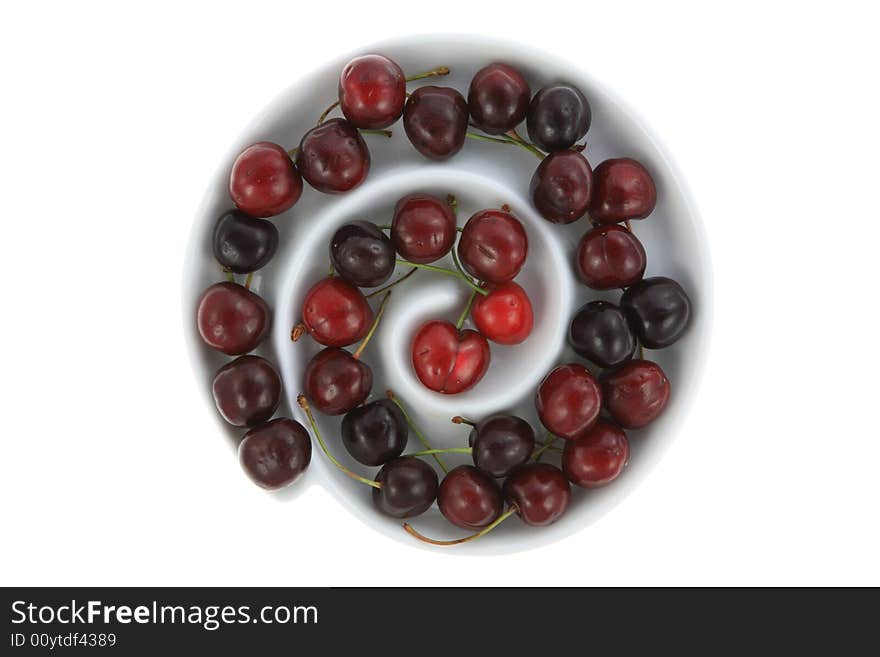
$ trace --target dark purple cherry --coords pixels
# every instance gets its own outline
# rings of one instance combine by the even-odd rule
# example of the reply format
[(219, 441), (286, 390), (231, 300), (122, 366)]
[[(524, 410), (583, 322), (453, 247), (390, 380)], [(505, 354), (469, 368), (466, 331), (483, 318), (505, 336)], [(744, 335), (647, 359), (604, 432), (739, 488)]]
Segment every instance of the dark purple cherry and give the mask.
[(296, 153), (296, 164), (302, 176), (313, 188), (326, 193), (341, 193), (349, 191), (363, 182), (369, 172), (371, 159), (367, 146), (357, 129), (346, 120), (337, 118), (328, 120), (312, 129), (304, 135)]
[(579, 89), (569, 84), (556, 84), (542, 88), (536, 93), (528, 108), (527, 127), (530, 140), (541, 149), (552, 152), (568, 149), (587, 134), (591, 121), (591, 109), (587, 100)]
[(398, 457), (383, 465), (375, 480), (380, 483), (381, 487), (372, 489), (372, 499), (375, 506), (384, 514), (397, 518), (407, 518), (419, 515), (428, 509), (436, 498), (439, 484), (437, 475), (433, 468), (417, 457)]
[(444, 160), (454, 156), (462, 147), (466, 137), (468, 122), (468, 112), (467, 103), (459, 92), (452, 88), (433, 86), (426, 86), (415, 90), (407, 101), (404, 109), (403, 120), (404, 128), (408, 138), (419, 153), (431, 159)]
[(254, 428), (245, 435), (239, 447), (239, 457), (241, 465), (249, 477), (258, 485), (266, 489), (275, 490), (293, 483), (308, 467), (311, 457), (311, 440), (305, 428), (296, 421), (286, 418), (279, 418)]
[(625, 292), (621, 300), (621, 307), (630, 319), (642, 344), (649, 349), (657, 349), (666, 347), (677, 341), (685, 332), (689, 323), (691, 311), (690, 299), (680, 285), (674, 280), (664, 277), (653, 277), (644, 279), (631, 287)]
[(353, 409), (343, 417), (341, 428), (342, 442), (349, 453), (357, 462), (370, 466), (379, 466), (401, 455), (406, 446), (408, 438), (408, 426), (400, 408), (389, 399), (381, 399)]
[(468, 108), (475, 125), (488, 134), (503, 134), (513, 129), (522, 122), (528, 109), (530, 96), (530, 87), (520, 72), (511, 66), (501, 63), (492, 63), (477, 72), (471, 82), (468, 95)]
[(253, 427), (270, 419), (280, 403), (282, 384), (280, 376), (272, 364), (267, 360), (258, 356), (246, 355), (238, 358), (222, 367), (215, 375), (212, 385), (213, 396), (218, 410), (226, 421), (235, 426), (242, 427)]
[(213, 249), (215, 257), (219, 263), (234, 273), (249, 273), (260, 269), (268, 263), (276, 252), (279, 237), (277, 229), (273, 223), (264, 219), (252, 217), (238, 210), (232, 210), (221, 215), (216, 224), (213, 235)]
[(532, 202), (542, 217), (554, 223), (570, 224), (585, 215), (590, 202), (593, 182), (593, 175), (589, 163), (581, 154), (570, 150), (565, 150), (552, 153), (541, 162), (531, 178), (530, 191)]
[(304, 375), (307, 399), (316, 409), (327, 415), (342, 415), (364, 402), (372, 388), (372, 372), (369, 366), (345, 350), (330, 347), (318, 352), (308, 363)]
[(464, 529), (476, 530), (484, 528), (493, 522), (500, 514), (503, 506), (501, 492), (496, 482), (481, 470), (469, 465), (461, 465), (450, 471), (444, 478), (440, 485), (437, 500), (440, 511), (449, 522)]
[(340, 276), (359, 287), (375, 287), (388, 280), (395, 268), (395, 249), (389, 237), (372, 222), (359, 220), (349, 222), (340, 227), (334, 234), (330, 244), (330, 259), (335, 270)]
[(508, 415), (495, 415), (477, 423), (470, 433), (469, 437), (474, 463), (479, 469), (494, 477), (505, 477), (516, 467), (528, 461), (535, 447), (535, 434), (529, 423), (519, 417)]
[(613, 304), (603, 301), (594, 301), (586, 304), (579, 309), (572, 320), (569, 330), (569, 342), (578, 354), (602, 368), (611, 368), (619, 366), (631, 358), (637, 345), (636, 339), (627, 317), (621, 309)]

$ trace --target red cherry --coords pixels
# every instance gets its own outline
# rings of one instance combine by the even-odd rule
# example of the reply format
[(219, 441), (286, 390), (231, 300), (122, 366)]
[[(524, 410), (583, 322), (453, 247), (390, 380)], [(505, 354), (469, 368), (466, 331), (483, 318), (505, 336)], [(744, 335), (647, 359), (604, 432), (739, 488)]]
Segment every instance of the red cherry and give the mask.
[(320, 280), (306, 294), (302, 308), (302, 321), (310, 335), (321, 344), (332, 347), (341, 347), (350, 345), (364, 338), (373, 319), (373, 312), (362, 292), (352, 284), (337, 276), (331, 276)]
[(556, 368), (549, 373), (540, 384), (536, 397), (536, 405), (541, 422), (551, 433), (569, 440), (574, 440), (585, 434), (597, 419), (601, 408), (602, 394), (598, 383), (584, 366), (577, 364), (566, 364)]
[(629, 454), (629, 443), (624, 431), (612, 423), (600, 418), (587, 433), (577, 440), (566, 442), (562, 457), (562, 470), (572, 483), (585, 488), (596, 488), (608, 484), (618, 476), (626, 465)]
[(396, 203), (391, 230), (391, 238), (398, 253), (408, 261), (421, 264), (428, 264), (437, 260), (445, 255), (451, 250), (456, 238), (456, 217), (449, 203), (433, 196), (425, 194), (414, 194), (401, 199)]
[(478, 331), (488, 339), (499, 344), (512, 345), (521, 343), (529, 336), (533, 326), (533, 313), (531, 303), (524, 289), (515, 282), (508, 282), (492, 288), (487, 296), (477, 295), (472, 308), (471, 316)]
[(468, 100), (468, 107), (474, 122), (480, 129), (489, 134), (501, 134), (513, 129), (526, 117), (531, 95), (529, 85), (519, 71), (511, 66), (501, 63), (492, 63), (479, 70), (474, 76), (469, 87)]
[(570, 484), (563, 473), (557, 468), (549, 464), (539, 462), (522, 465), (509, 476), (503, 485), (503, 494), (510, 504), (516, 504), (518, 514), (526, 524), (534, 526), (545, 526), (554, 522), (566, 511), (571, 495)]
[(280, 403), (282, 388), (281, 378), (274, 366), (266, 359), (252, 355), (246, 355), (238, 358), (219, 369), (214, 378), (212, 385), (213, 396), (218, 410), (225, 420), (234, 426), (243, 427), (252, 427), (265, 422), (271, 418)]
[(521, 222), (507, 211), (498, 209), (487, 209), (475, 213), (467, 222), (462, 232), (457, 248), (463, 267), (472, 275), (480, 280), (492, 283), (502, 283), (512, 280), (520, 271), (526, 259), (528, 250), (528, 239)]
[(460, 331), (449, 321), (434, 320), (425, 323), (417, 332), (412, 343), (412, 361), (417, 377), (428, 389), (446, 394), (456, 394), (469, 389), (481, 380), (488, 368), (490, 360), (490, 351), (488, 343), (484, 337), (475, 331), (467, 329)]
[(243, 212), (254, 217), (267, 217), (277, 215), (292, 207), (299, 199), (303, 188), (301, 176), (285, 149), (277, 144), (263, 141), (249, 146), (236, 158), (231, 171), (229, 182), (229, 192), (233, 202)]
[(534, 205), (542, 217), (553, 223), (569, 224), (584, 216), (589, 205), (593, 187), (593, 174), (587, 160), (579, 153), (569, 150), (553, 152), (544, 159), (533, 174), (530, 184), (530, 194)]
[(426, 86), (415, 90), (406, 103), (403, 116), (403, 123), (406, 134), (416, 150), (427, 158), (438, 160), (448, 159), (460, 151), (466, 138), (468, 123), (468, 109), (466, 101), (457, 90), (448, 87)]
[(202, 340), (209, 346), (229, 355), (239, 355), (254, 350), (262, 341), (268, 332), (270, 321), (270, 309), (264, 300), (243, 286), (228, 282), (222, 282), (211, 286), (204, 292), (198, 304), (197, 323)]
[(647, 262), (645, 248), (632, 232), (621, 226), (615, 225), (594, 227), (582, 237), (577, 251), (576, 264), (581, 277), (588, 287), (599, 290), (629, 287), (643, 278)]
[(369, 171), (371, 159), (366, 144), (357, 129), (348, 121), (338, 118), (328, 120), (312, 129), (303, 136), (296, 154), (296, 164), (302, 175), (310, 185), (319, 191), (327, 193), (344, 193), (356, 187), (366, 178)]
[(364, 402), (372, 388), (372, 372), (370, 367), (345, 350), (334, 348), (326, 348), (316, 354), (307, 365), (304, 375), (307, 399), (316, 409), (327, 415), (339, 415), (344, 414)]
[(632, 429), (643, 427), (658, 417), (666, 406), (670, 395), (670, 384), (663, 370), (655, 362), (644, 360), (633, 360), (619, 368), (605, 373), (600, 377), (606, 408), (616, 422), (625, 428)]
[(392, 124), (401, 116), (406, 98), (406, 81), (404, 73), (400, 66), (390, 59), (379, 54), (369, 54), (352, 59), (344, 68), (340, 76), (338, 95), (341, 110), (347, 119), (357, 128), (374, 129), (386, 128)]
[(437, 500), (440, 511), (449, 522), (464, 529), (481, 529), (489, 525), (500, 515), (502, 508), (502, 498), (500, 489), (493, 478), (471, 465), (461, 465), (450, 471), (444, 478), (440, 485)]
[(594, 223), (607, 224), (645, 218), (652, 212), (656, 204), (656, 189), (652, 178), (643, 165), (634, 159), (626, 158), (604, 160), (594, 171), (594, 188), (589, 207), (590, 218)]
[(309, 465), (311, 458), (311, 440), (305, 428), (296, 421), (286, 418), (278, 418), (255, 428), (246, 433), (239, 447), (240, 462), (247, 475), (258, 485), (269, 490), (276, 490), (295, 482)]

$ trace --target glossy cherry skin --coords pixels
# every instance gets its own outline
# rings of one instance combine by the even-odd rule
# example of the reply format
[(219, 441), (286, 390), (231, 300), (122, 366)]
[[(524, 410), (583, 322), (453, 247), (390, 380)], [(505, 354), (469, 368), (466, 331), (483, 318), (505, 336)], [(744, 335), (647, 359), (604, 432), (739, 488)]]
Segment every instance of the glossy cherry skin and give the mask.
[(505, 477), (515, 468), (528, 461), (534, 451), (535, 443), (534, 431), (529, 423), (519, 417), (508, 415), (495, 415), (478, 422), (469, 434), (469, 443), (472, 448), (472, 457), (476, 467), (494, 477)]
[(468, 114), (467, 103), (459, 92), (452, 88), (433, 86), (425, 86), (415, 90), (406, 102), (403, 117), (403, 125), (408, 138), (418, 152), (428, 158), (436, 160), (445, 160), (455, 155), (463, 147), (468, 125)]
[(416, 457), (398, 457), (383, 465), (375, 480), (380, 483), (382, 488), (372, 488), (372, 500), (377, 509), (389, 516), (402, 519), (420, 515), (430, 507), (436, 498), (438, 490), (438, 477), (432, 467)]
[(520, 271), (526, 259), (528, 251), (528, 238), (521, 222), (508, 212), (500, 209), (488, 209), (479, 211), (470, 217), (463, 229), (457, 248), (460, 259), (465, 270), (478, 279), (490, 283), (500, 284), (512, 280)]
[(247, 215), (240, 211), (234, 210), (222, 214), (215, 225), (212, 242), (215, 257), (219, 263), (234, 273), (249, 273), (260, 269), (268, 263), (276, 252), (279, 238), (278, 231), (272, 222)]
[(270, 419), (280, 403), (282, 384), (280, 376), (272, 364), (266, 359), (251, 355), (246, 355), (238, 358), (222, 367), (215, 375), (212, 385), (212, 393), (218, 410), (226, 421), (235, 426), (242, 427), (253, 427)]
[(611, 368), (621, 365), (632, 357), (637, 345), (636, 339), (627, 317), (621, 309), (613, 304), (603, 301), (593, 301), (582, 306), (575, 314), (569, 327), (569, 342), (578, 354), (602, 368)]
[(609, 421), (600, 418), (586, 434), (577, 440), (566, 442), (561, 460), (562, 470), (571, 483), (586, 488), (597, 488), (608, 484), (618, 477), (627, 463), (629, 455), (629, 443), (624, 431)]
[(343, 119), (336, 118), (328, 120), (312, 129), (304, 135), (296, 153), (296, 164), (303, 177), (313, 188), (325, 193), (343, 193), (353, 189), (363, 182), (369, 172), (371, 160), (367, 146), (357, 129), (350, 123)]
[(631, 158), (606, 159), (594, 169), (594, 187), (589, 209), (591, 221), (598, 224), (607, 224), (645, 218), (652, 212), (656, 204), (656, 188), (651, 176), (642, 164)]
[(527, 127), (530, 140), (541, 149), (552, 152), (568, 149), (586, 135), (591, 123), (591, 108), (583, 93), (574, 86), (566, 84), (556, 84), (540, 89), (532, 99), (528, 109), (527, 120)]
[(440, 484), (437, 500), (440, 511), (449, 522), (463, 529), (474, 530), (483, 529), (494, 521), (501, 513), (503, 502), (500, 488), (494, 480), (485, 473), (470, 465), (461, 465), (448, 472)]
[(520, 344), (528, 338), (533, 326), (533, 312), (529, 298), (521, 286), (514, 282), (507, 282), (492, 288), (487, 296), (477, 295), (472, 307), (471, 316), (478, 331), (488, 339), (499, 344), (508, 345)]
[(557, 367), (546, 376), (539, 386), (536, 397), (536, 405), (541, 422), (553, 434), (569, 440), (577, 439), (591, 427), (598, 417), (602, 402), (602, 394), (598, 383), (584, 366), (577, 364), (565, 364)]
[(305, 428), (296, 421), (286, 418), (278, 418), (255, 428), (246, 433), (239, 447), (239, 460), (244, 470), (254, 483), (266, 489), (275, 490), (293, 483), (307, 468), (311, 459), (311, 440)]
[(389, 237), (372, 222), (358, 220), (346, 223), (335, 232), (330, 243), (330, 260), (335, 270), (339, 275), (358, 287), (375, 287), (388, 280), (395, 268), (395, 249)]
[(427, 194), (414, 194), (401, 198), (396, 204), (392, 222), (391, 239), (397, 252), (408, 261), (421, 264), (428, 264), (441, 258), (449, 252), (454, 244), (457, 234), (455, 213), (448, 202)]
[(229, 191), (231, 199), (242, 212), (255, 217), (267, 217), (277, 215), (291, 208), (299, 199), (303, 188), (301, 176), (285, 149), (280, 145), (269, 142), (259, 142), (246, 148), (236, 159), (231, 170), (229, 182)]
[(670, 394), (670, 384), (663, 370), (655, 362), (644, 360), (633, 360), (617, 369), (603, 373), (601, 380), (605, 406), (615, 421), (624, 428), (633, 429), (645, 426), (658, 417), (666, 407)]
[(422, 325), (414, 337), (411, 348), (413, 367), (418, 378), (425, 386), (434, 391), (446, 394), (458, 394), (471, 388), (481, 380), (487, 371), (490, 360), (490, 351), (488, 343), (484, 337), (475, 331), (467, 329), (460, 331), (449, 321), (431, 320)]
[(306, 394), (313, 407), (327, 415), (343, 415), (364, 402), (372, 389), (372, 372), (370, 367), (344, 350), (336, 348), (325, 348), (314, 356), (307, 364), (304, 375)]
[(343, 417), (341, 425), (341, 435), (343, 444), (350, 455), (358, 462), (370, 466), (379, 466), (401, 455), (406, 446), (408, 438), (408, 426), (400, 409), (391, 400), (381, 399), (353, 409)]
[(350, 123), (358, 128), (373, 129), (387, 128), (401, 116), (406, 98), (406, 83), (405, 74), (398, 64), (386, 57), (375, 53), (354, 58), (344, 67), (340, 76), (338, 95), (341, 110)]
[(587, 160), (579, 153), (569, 150), (565, 150), (552, 153), (544, 158), (533, 174), (530, 184), (530, 194), (533, 204), (541, 216), (551, 222), (564, 224), (571, 223), (584, 216), (588, 208), (593, 190), (593, 173)]
[(365, 337), (373, 320), (373, 312), (362, 292), (352, 284), (338, 276), (329, 276), (317, 282), (306, 294), (302, 308), (302, 320), (308, 332), (316, 341), (325, 346), (340, 347), (351, 345)]
[(270, 309), (263, 299), (243, 286), (229, 282), (221, 282), (213, 285), (206, 289), (199, 302), (197, 312), (197, 325), (202, 340), (209, 346), (228, 355), (240, 355), (255, 349), (267, 335), (270, 324)]
[(645, 347), (652, 349), (664, 348), (676, 342), (685, 332), (689, 324), (691, 312), (691, 303), (687, 295), (679, 284), (673, 280), (665, 277), (652, 277), (643, 280), (629, 288), (624, 294), (621, 300), (621, 306), (631, 320), (640, 340)]
[(642, 279), (646, 268), (647, 259), (644, 247), (634, 234), (622, 226), (612, 224), (596, 227), (585, 233), (579, 244), (576, 257), (576, 266), (582, 280), (590, 288), (600, 290), (629, 287)]
[(468, 109), (475, 125), (488, 134), (503, 134), (515, 128), (525, 118), (531, 93), (528, 84), (520, 72), (511, 66), (501, 63), (492, 63), (477, 71), (470, 84), (468, 98)]
[(546, 526), (556, 521), (566, 511), (571, 495), (571, 488), (569, 482), (561, 470), (547, 463), (538, 462), (522, 465), (509, 475), (503, 486), (503, 494), (508, 503), (517, 507), (517, 513), (526, 524), (533, 526)]

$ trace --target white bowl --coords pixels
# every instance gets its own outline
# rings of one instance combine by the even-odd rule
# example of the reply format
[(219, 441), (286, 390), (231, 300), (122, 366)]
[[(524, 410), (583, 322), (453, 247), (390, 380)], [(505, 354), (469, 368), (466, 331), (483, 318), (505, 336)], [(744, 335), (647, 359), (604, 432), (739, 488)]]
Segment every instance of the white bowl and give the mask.
[[(532, 403), (538, 382), (557, 362), (581, 361), (566, 344), (567, 325), (578, 306), (592, 299), (618, 300), (620, 292), (598, 293), (579, 283), (573, 270), (573, 254), (580, 236), (589, 228), (585, 219), (564, 227), (544, 221), (532, 208), (527, 189), (538, 159), (517, 147), (467, 140), (460, 154), (442, 164), (426, 160), (412, 148), (399, 121), (391, 138), (365, 136), (373, 158), (368, 180), (347, 195), (325, 195), (307, 187), (295, 208), (274, 219), (282, 238), (273, 262), (256, 274), (252, 286), (273, 308), (273, 332), (257, 352), (273, 361), (283, 374), (286, 402), (278, 411), (308, 425), (295, 400), (302, 387), (304, 364), (321, 347), (308, 338), (292, 344), (289, 337), (306, 290), (328, 271), (327, 243), (335, 228), (351, 218), (389, 223), (396, 199), (411, 192), (452, 193), (459, 199), (459, 225), (477, 210), (508, 203), (529, 232), (529, 258), (517, 280), (532, 298), (536, 318), (534, 331), (526, 343), (511, 347), (492, 346), (492, 364), (483, 381), (466, 393), (447, 397), (427, 390), (415, 378), (409, 356), (409, 344), (416, 327), (427, 318), (456, 319), (468, 292), (456, 279), (422, 271), (394, 290), (380, 329), (363, 356), (374, 371), (373, 400), (390, 388), (396, 391), (436, 448), (467, 445), (468, 428), (449, 422), (457, 414), (478, 418), (504, 410), (529, 419), (540, 441), (544, 434)], [(704, 232), (679, 173), (651, 134), (626, 106), (577, 66), (514, 43), (482, 37), (426, 35), (374, 44), (333, 62), (302, 78), (271, 103), (236, 140), (219, 168), (198, 212), (188, 252), (183, 287), (184, 323), (194, 367), (209, 404), (212, 374), (230, 359), (206, 347), (199, 338), (194, 317), (198, 299), (205, 287), (224, 279), (210, 249), (215, 218), (232, 206), (227, 190), (228, 172), (237, 153), (249, 143), (267, 139), (292, 149), (336, 95), (339, 71), (352, 56), (373, 51), (390, 56), (410, 75), (445, 64), (453, 70), (450, 76), (411, 83), (410, 88), (428, 84), (450, 85), (466, 95), (471, 76), (488, 62), (503, 61), (521, 69), (534, 91), (553, 81), (566, 81), (577, 85), (589, 99), (593, 114), (585, 154), (593, 166), (610, 157), (630, 156), (642, 161), (653, 174), (659, 196), (652, 216), (632, 225), (648, 254), (647, 275), (666, 275), (680, 282), (692, 298), (694, 313), (688, 334), (671, 348), (647, 353), (663, 367), (673, 386), (670, 404), (660, 419), (644, 430), (630, 432), (631, 461), (619, 479), (603, 489), (587, 491), (574, 487), (569, 511), (553, 526), (532, 529), (513, 517), (488, 536), (453, 549), (462, 552), (502, 553), (543, 545), (585, 528), (623, 499), (658, 461), (679, 430), (701, 373), (707, 348), (711, 309), (711, 272)], [(380, 515), (370, 502), (370, 489), (338, 472), (316, 447), (309, 470), (292, 488), (275, 494), (292, 497), (311, 482), (328, 487), (352, 513), (374, 529), (414, 546), (424, 546), (403, 532), (400, 521)], [(338, 438), (339, 418), (319, 417), (321, 431), (336, 456), (349, 467), (370, 477), (377, 471), (351, 461)], [(435, 506), (411, 523), (430, 535), (443, 539), (465, 534), (444, 520)], [(243, 433), (224, 424), (218, 419), (234, 448)], [(206, 428), (204, 439), (220, 448), (216, 428)], [(470, 462), (467, 456), (446, 457), (449, 464)], [(421, 448), (413, 435), (410, 450)]]

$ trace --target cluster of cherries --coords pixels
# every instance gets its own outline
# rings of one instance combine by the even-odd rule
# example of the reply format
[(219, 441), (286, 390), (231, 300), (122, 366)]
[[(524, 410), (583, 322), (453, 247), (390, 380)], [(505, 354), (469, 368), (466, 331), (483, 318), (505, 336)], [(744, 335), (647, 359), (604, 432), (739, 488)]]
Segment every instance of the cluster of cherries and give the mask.
[[(290, 209), (302, 194), (302, 178), (321, 193), (343, 193), (363, 182), (370, 168), (370, 156), (362, 133), (383, 132), (402, 116), (405, 133), (420, 154), (439, 161), (454, 156), (469, 138), (518, 146), (542, 159), (531, 180), (530, 197), (541, 216), (554, 223), (570, 223), (588, 215), (591, 225), (577, 248), (576, 266), (585, 285), (596, 290), (624, 289), (619, 305), (595, 300), (576, 311), (568, 335), (574, 350), (602, 372), (595, 376), (584, 363), (567, 363), (553, 369), (539, 385), (534, 404), (548, 436), (540, 446), (528, 421), (512, 415), (495, 415), (477, 422), (456, 416), (453, 422), (471, 425), (468, 447), (433, 449), (394, 393), (368, 403), (373, 373), (360, 357), (380, 321), (392, 288), (421, 268), (456, 276), (471, 288), (471, 296), (457, 323), (436, 319), (421, 325), (412, 342), (412, 362), (420, 382), (436, 392), (455, 395), (476, 385), (490, 365), (489, 340), (509, 346), (524, 341), (532, 330), (532, 308), (526, 292), (513, 281), (525, 262), (529, 245), (524, 227), (506, 208), (481, 210), (458, 229), (454, 201), (417, 193), (399, 200), (390, 226), (355, 220), (337, 229), (330, 242), (331, 274), (313, 285), (302, 303), (302, 320), (291, 333), (294, 341), (307, 334), (325, 347), (307, 363), (304, 395), (297, 396), (321, 449), (342, 472), (371, 487), (375, 507), (394, 518), (412, 518), (435, 503), (450, 523), (475, 533), (449, 542), (426, 538), (406, 523), (406, 530), (423, 541), (440, 545), (461, 543), (485, 534), (513, 513), (533, 526), (551, 524), (566, 511), (573, 483), (587, 489), (606, 485), (618, 477), (630, 456), (626, 430), (644, 427), (658, 417), (669, 400), (670, 384), (659, 365), (644, 358), (643, 351), (671, 346), (686, 331), (692, 307), (681, 285), (665, 277), (645, 278), (646, 252), (629, 223), (646, 217), (655, 209), (656, 187), (644, 165), (627, 158), (605, 160), (593, 170), (579, 144), (591, 126), (591, 106), (578, 88), (562, 83), (541, 88), (533, 97), (523, 74), (507, 64), (489, 64), (474, 75), (466, 100), (456, 89), (430, 85), (407, 94), (406, 82), (448, 73), (445, 67), (407, 78), (397, 63), (377, 54), (354, 58), (341, 72), (338, 98), (293, 150), (266, 141), (249, 146), (235, 159), (228, 188), (236, 208), (219, 217), (214, 233), (214, 254), (230, 279), (207, 288), (198, 305), (198, 328), (206, 345), (237, 358), (218, 370), (212, 386), (218, 410), (229, 424), (248, 429), (240, 446), (241, 465), (256, 483), (271, 490), (292, 483), (310, 463), (311, 445), (307, 429), (290, 418), (271, 419), (281, 400), (281, 379), (271, 362), (249, 353), (265, 338), (270, 322), (270, 308), (249, 287), (252, 274), (273, 258), (279, 235), (269, 218)], [(370, 480), (343, 466), (326, 447), (311, 409), (342, 416), (342, 443), (355, 462), (382, 469)], [(447, 470), (443, 454), (470, 454), (473, 463)], [(425, 449), (404, 455), (410, 430), (420, 439)], [(545, 452), (561, 452), (561, 468), (541, 461)], [(397, 265), (412, 267), (412, 271), (386, 286)], [(452, 253), (455, 270), (430, 264)], [(444, 472), (443, 482), (423, 457), (433, 457)], [(246, 285), (236, 284), (233, 274), (248, 274)], [(326, 119), (337, 105), (345, 118)], [(529, 141), (516, 131), (525, 119)], [(375, 313), (368, 299), (383, 295)], [(469, 316), (478, 330), (462, 329)]]

